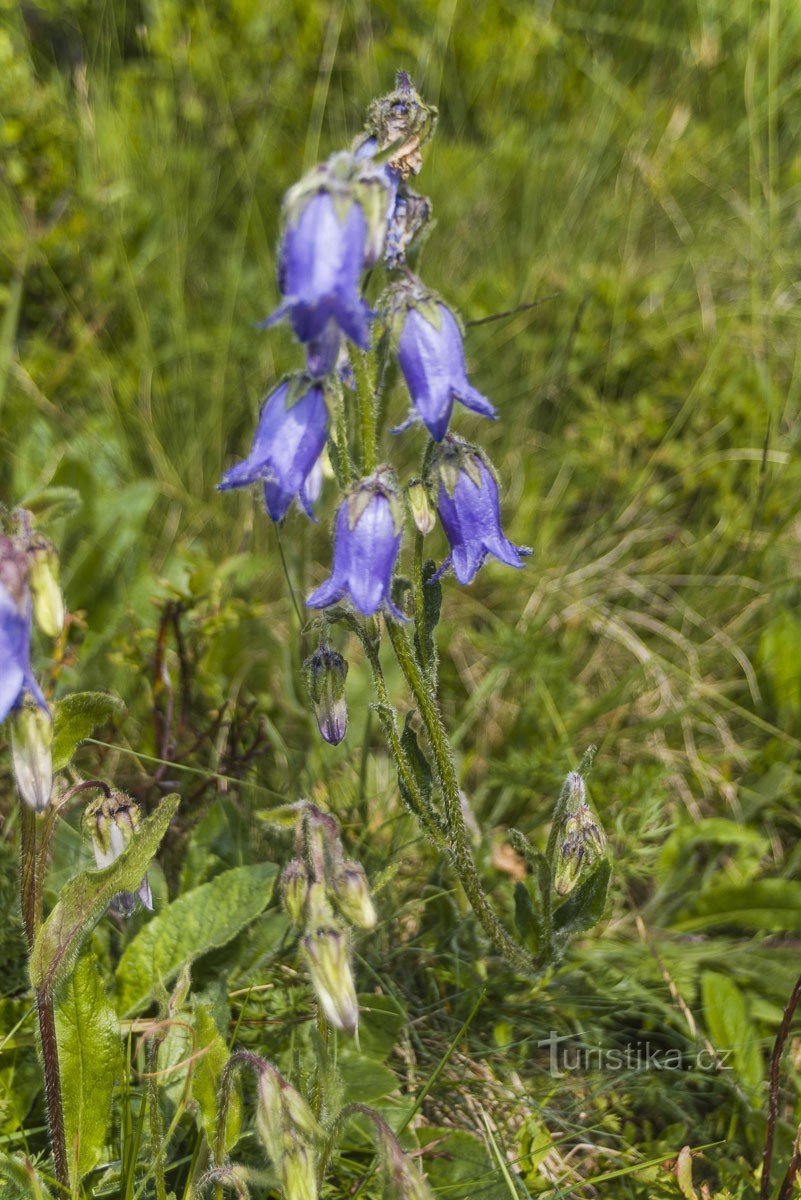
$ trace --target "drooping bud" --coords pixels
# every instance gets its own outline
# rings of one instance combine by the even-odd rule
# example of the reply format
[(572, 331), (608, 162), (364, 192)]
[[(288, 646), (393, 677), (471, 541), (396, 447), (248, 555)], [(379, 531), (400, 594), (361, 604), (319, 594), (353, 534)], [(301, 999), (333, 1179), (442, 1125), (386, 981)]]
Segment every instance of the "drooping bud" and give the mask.
[(321, 735), (325, 741), (332, 745), (338, 745), (345, 737), (348, 721), (347, 703), (345, 697), (345, 683), (348, 671), (348, 663), (340, 654), (326, 645), (322, 645), (303, 663), (303, 677)]
[(52, 753), (53, 723), (49, 712), (27, 697), (14, 712), (11, 725), (11, 734), (13, 769), (17, 788), (22, 799), (37, 812), (41, 812), (49, 805), (52, 791)]
[(29, 582), (34, 616), (38, 625), (47, 636), (55, 638), (59, 636), (63, 629), (65, 617), (64, 601), (59, 584), (59, 560), (55, 548), (49, 540), (37, 534), (29, 543), (27, 547), (30, 565)]
[(316, 1200), (317, 1195), (315, 1143), (322, 1132), (308, 1105), (298, 1091), (285, 1081), (276, 1069), (266, 1065), (259, 1074), (257, 1114), (257, 1128), (266, 1150), (281, 1180), (283, 1196), (288, 1200)]
[(372, 899), (366, 874), (361, 864), (355, 861), (346, 861), (333, 880), (333, 888), (337, 903), (345, 919), (358, 928), (368, 930), (374, 928), (378, 919), (377, 913)]
[(385, 1187), (384, 1194), (385, 1200), (433, 1200), (433, 1195), (425, 1178), (402, 1148), (389, 1127), (382, 1128), (379, 1126), (381, 1158), (383, 1169)]
[(407, 494), (408, 505), (415, 525), (418, 531), (425, 536), (433, 531), (436, 521), (436, 515), (428, 487), (423, 480), (415, 479), (408, 485)]
[[(112, 791), (110, 796), (104, 796), (88, 805), (83, 815), (83, 824), (91, 839), (97, 867), (102, 869), (111, 865), (123, 853), (140, 824), (139, 806), (130, 797), (119, 791)], [(110, 907), (122, 915), (129, 916), (136, 909), (137, 897), (148, 910), (153, 908), (152, 896), (149, 884), (145, 876), (136, 893), (121, 892), (112, 899)]]
[(347, 935), (337, 924), (333, 911), (326, 897), (324, 885), (316, 883), (310, 887), (308, 906), (308, 919), (302, 946), (314, 989), (326, 1020), (337, 1029), (354, 1034), (358, 1026), (359, 1010), (351, 966)]
[(309, 876), (305, 864), (299, 859), (293, 859), (287, 865), (282, 874), (280, 883), (283, 903), (286, 912), (293, 924), (299, 927), (303, 925), (305, 914), (305, 910), (309, 889)]
[(566, 896), (572, 891), (584, 869), (601, 859), (605, 853), (606, 841), (604, 833), (586, 800), (586, 789), (583, 778), (578, 772), (571, 772), (567, 778), (564, 791), (565, 805), (557, 832), (554, 865), (554, 888), (559, 895)]

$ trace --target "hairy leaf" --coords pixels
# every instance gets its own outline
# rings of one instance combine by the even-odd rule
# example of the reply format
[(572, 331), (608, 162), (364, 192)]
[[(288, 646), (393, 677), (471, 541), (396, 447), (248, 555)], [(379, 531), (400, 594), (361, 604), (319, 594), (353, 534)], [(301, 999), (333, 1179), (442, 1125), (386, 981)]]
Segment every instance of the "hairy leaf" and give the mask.
[(185, 965), (210, 950), (221, 946), (230, 940), (266, 907), (270, 899), (277, 868), (273, 863), (237, 867), (225, 872), (213, 880), (182, 895), (149, 922), (126, 948), (117, 969), (118, 1009), (121, 1013), (130, 1013), (143, 1008), (160, 984), (167, 984)]
[(722, 1067), (731, 1066), (743, 1087), (754, 1102), (759, 1096), (763, 1075), (762, 1061), (757, 1033), (750, 1019), (745, 997), (736, 984), (725, 974), (707, 970), (701, 977), (701, 989), (705, 1021), (712, 1040), (724, 1059)]
[(70, 976), (59, 991), (55, 1011), (67, 1151), (71, 1185), (74, 1190), (80, 1181), (99, 1161), (105, 1142), (110, 1116), (112, 1092), (121, 1062), (121, 1048), (119, 1024), (114, 1010), (108, 1000), (102, 978), (92, 951), (87, 948), (81, 953)]
[[(228, 1046), (220, 1033), (208, 1008), (199, 1003), (195, 1010), (193, 1023), (196, 1036), (196, 1050), (199, 1054), (192, 1076), (191, 1093), (199, 1108), (200, 1119), (209, 1145), (213, 1145), (217, 1121), (217, 1109), (222, 1072), (229, 1058)], [(241, 1119), (241, 1106), (238, 1091), (234, 1087), (227, 1113), (225, 1145), (226, 1151), (233, 1146), (239, 1134)]]
[(155, 853), (178, 806), (179, 796), (173, 795), (164, 799), (156, 812), (144, 820), (119, 858), (109, 866), (101, 870), (84, 871), (70, 879), (62, 890), (59, 900), (39, 931), (30, 959), (30, 976), (33, 987), (51, 992), (67, 977), (83, 942), (102, 915), (113, 896), (122, 891), (136, 891), (146, 872), (148, 864)]
[(571, 895), (554, 913), (553, 924), (554, 932), (557, 936), (564, 937), (588, 930), (598, 923), (603, 915), (611, 872), (609, 860), (603, 860), (589, 876), (577, 886)]
[(97, 692), (84, 692), (70, 694), (56, 704), (54, 712), (54, 733), (52, 747), (53, 771), (61, 770), (69, 764), (79, 744), (91, 735), (95, 729), (113, 716), (120, 714), (125, 709), (122, 701), (114, 695)]

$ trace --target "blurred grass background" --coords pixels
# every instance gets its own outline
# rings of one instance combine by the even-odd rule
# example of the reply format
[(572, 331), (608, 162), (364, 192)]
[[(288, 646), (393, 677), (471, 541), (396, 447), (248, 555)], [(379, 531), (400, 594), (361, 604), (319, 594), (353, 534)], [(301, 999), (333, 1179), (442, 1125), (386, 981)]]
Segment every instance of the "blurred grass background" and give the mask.
[[(699, 1157), (699, 1179), (751, 1196), (763, 1129), (765, 1057), (797, 969), (801, 905), (799, 827), (801, 718), (799, 258), (801, 247), (801, 8), (784, 0), (673, 1), (391, 0), (238, 0), (0, 3), (0, 499), (16, 505), (53, 486), (73, 489), (79, 501), (51, 529), (62, 548), (64, 590), (76, 619), (52, 685), (111, 688), (130, 709), (98, 767), (145, 793), (163, 782), (126, 748), (200, 772), (193, 825), (207, 837), (222, 803), (202, 772), (232, 775), (243, 828), (221, 857), (247, 854), (254, 809), (281, 795), (321, 794), (345, 819), (373, 877), (392, 859), (403, 865), (385, 890), (384, 937), (363, 950), (385, 986), (421, 1024), (420, 1070), (433, 1069), (484, 986), (488, 992), (462, 1049), (465, 1063), (437, 1078), (429, 1116), (485, 1135), (483, 1110), (515, 1164), (514, 1193), (491, 1163), (486, 1186), (449, 1184), (443, 1195), (523, 1195), (621, 1170), (604, 1188), (611, 1196), (678, 1195), (666, 1162), (685, 1144), (719, 1143)], [(541, 298), (544, 303), (467, 329), (471, 376), (502, 414), (494, 427), (461, 412), (457, 427), (489, 448), (503, 480), (507, 533), (537, 553), (521, 573), (488, 566), (469, 590), (447, 584), (440, 638), (447, 708), (469, 801), (480, 824), (486, 881), (510, 912), (503, 830), (514, 824), (542, 840), (559, 781), (591, 741), (600, 747), (591, 792), (613, 847), (616, 886), (609, 924), (575, 948), (557, 976), (535, 991), (488, 967), (472, 923), (400, 811), (355, 646), (350, 648), (351, 737), (339, 751), (315, 743), (297, 677), (299, 630), (285, 576), (300, 597), (329, 563), (328, 518), (312, 529), (293, 515), (278, 537), (253, 496), (216, 495), (219, 473), (247, 449), (260, 398), (299, 357), (287, 329), (263, 335), (253, 324), (276, 305), (275, 246), (282, 194), (304, 169), (357, 134), (369, 99), (388, 89), (401, 66), (442, 115), (417, 186), (432, 198), (437, 224), (423, 250), (420, 273), (473, 323)], [(626, 1073), (551, 1081), (539, 1041), (552, 1028), (594, 1046), (649, 1039), (684, 1049), (739, 1046), (728, 1072)], [(167, 741), (153, 711), (180, 688), (180, 659), (188, 665), (179, 732)], [(796, 1046), (781, 1107), (785, 1157), (798, 1119)], [(394, 385), (387, 425), (406, 410), (402, 386)], [(392, 448), (413, 463), (419, 434)], [(435, 890), (419, 904), (421, 873)]]

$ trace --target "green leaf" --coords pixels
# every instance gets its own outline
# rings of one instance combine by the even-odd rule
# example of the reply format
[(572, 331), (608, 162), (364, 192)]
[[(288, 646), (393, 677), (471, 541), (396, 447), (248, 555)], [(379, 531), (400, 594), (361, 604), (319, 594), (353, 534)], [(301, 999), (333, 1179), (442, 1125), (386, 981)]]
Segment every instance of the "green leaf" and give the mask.
[(225, 872), (213, 880), (182, 895), (150, 921), (125, 949), (117, 969), (118, 1011), (125, 1013), (137, 1012), (148, 1003), (158, 985), (169, 983), (183, 967), (210, 950), (222, 946), (229, 941), (265, 908), (270, 900), (277, 868), (272, 862), (239, 867)]
[(473, 1200), (509, 1200), (509, 1193), (500, 1170), (490, 1157), (482, 1141), (472, 1133), (445, 1127), (424, 1127), (417, 1130), (418, 1138), (424, 1150), (431, 1143), (431, 1153), (416, 1161), (427, 1176), (429, 1184), (436, 1195), (445, 1198), (469, 1197)]
[(423, 639), (426, 658), (422, 656), (418, 630), (415, 628), (414, 638), (416, 654), (419, 662), (427, 661), (436, 667), (437, 648), (434, 634), (440, 618), (442, 598), (442, 588), (439, 580), (431, 580), (438, 567), (433, 560), (427, 560), (422, 568), (423, 590)]
[(542, 939), (542, 923), (535, 909), (528, 889), (522, 881), (517, 881), (514, 891), (515, 911), (515, 924), (522, 940), (527, 949), (534, 955), (538, 953)]
[(705, 1021), (712, 1041), (725, 1059), (722, 1065), (732, 1067), (744, 1089), (753, 1103), (759, 1102), (763, 1075), (763, 1065), (757, 1037), (743, 993), (727, 975), (712, 971), (705, 971), (701, 979), (701, 989)]
[[(409, 712), (406, 717), (400, 739), (401, 745), (405, 751), (422, 795), (426, 802), (430, 800), (433, 783), (431, 768), (419, 745), (416, 734), (411, 724), (413, 713)], [(399, 780), (402, 791), (404, 787), (402, 780)]]
[(85, 692), (68, 695), (54, 706), (54, 733), (52, 747), (54, 772), (61, 770), (69, 764), (79, 744), (91, 735), (97, 727), (124, 711), (124, 704), (119, 698), (107, 693)]
[(55, 1012), (67, 1150), (71, 1188), (76, 1189), (79, 1182), (99, 1161), (104, 1147), (110, 1116), (113, 1087), (121, 1064), (121, 1046), (119, 1024), (114, 1010), (108, 1000), (102, 978), (92, 951), (87, 948), (81, 953), (69, 978), (59, 992)]
[(578, 885), (569, 897), (554, 913), (553, 923), (554, 933), (562, 938), (588, 930), (598, 923), (603, 915), (611, 872), (611, 865), (605, 858), (588, 877)]
[(82, 499), (79, 491), (75, 488), (64, 486), (53, 486), (27, 497), (23, 500), (22, 507), (33, 514), (37, 527), (43, 527), (60, 518), (68, 516), (80, 509), (82, 505)]
[[(228, 1047), (217, 1027), (209, 1009), (199, 1004), (196, 1008), (193, 1022), (196, 1034), (195, 1052), (200, 1054), (196, 1061), (191, 1081), (191, 1093), (198, 1105), (201, 1123), (209, 1145), (213, 1145), (217, 1120), (217, 1109), (221, 1076), (229, 1057)], [(238, 1137), (241, 1123), (241, 1106), (238, 1091), (233, 1089), (226, 1121), (225, 1149), (229, 1150), (235, 1143)]]
[(179, 796), (173, 795), (164, 799), (156, 812), (144, 820), (119, 858), (103, 870), (84, 871), (70, 879), (62, 890), (59, 900), (39, 931), (30, 959), (30, 977), (34, 988), (51, 992), (67, 977), (82, 944), (102, 915), (114, 895), (120, 892), (137, 890), (179, 804)]
[(721, 885), (713, 887), (700, 895), (690, 909), (685, 909), (672, 924), (672, 928), (682, 931), (692, 931), (714, 927), (733, 927), (753, 932), (785, 932), (801, 930), (801, 882), (773, 878), (741, 885)]
[(52, 1194), (42, 1181), (28, 1158), (20, 1158), (0, 1152), (0, 1184), (4, 1185), (0, 1193), (4, 1200), (51, 1200)]

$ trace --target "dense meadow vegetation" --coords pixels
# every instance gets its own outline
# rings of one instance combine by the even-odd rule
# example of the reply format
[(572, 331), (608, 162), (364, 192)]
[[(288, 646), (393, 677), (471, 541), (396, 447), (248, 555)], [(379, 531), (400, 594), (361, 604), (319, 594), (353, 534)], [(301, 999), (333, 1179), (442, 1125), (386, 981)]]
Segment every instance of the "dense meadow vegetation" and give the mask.
[[(180, 942), (163, 981), (130, 946), (153, 917), (103, 918), (90, 939), (112, 995), (96, 1005), (121, 1026), (128, 1069), (115, 1072), (90, 1168), (76, 1196), (163, 1197), (152, 1151), (167, 1131), (166, 1194), (187, 1198), (207, 1167), (220, 1065), (233, 1045), (267, 1058), (317, 1103), (336, 1067), (346, 1099), (373, 1105), (398, 1133), (438, 1198), (758, 1196), (772, 1046), (801, 965), (801, 583), (801, 355), (801, 8), (785, 0), (575, 0), (151, 0), (0, 2), (0, 503), (31, 509), (59, 550), (69, 624), (55, 645), (35, 635), (33, 663), (49, 699), (91, 689), (118, 698), (71, 764), (69, 780), (107, 779), (152, 813), (169, 792), (182, 797), (149, 875), (156, 914), (189, 896)], [(432, 199), (436, 225), (420, 250), (419, 269), (462, 315), (471, 380), (500, 410), (494, 425), (462, 409), (455, 427), (487, 448), (497, 468), (506, 534), (535, 552), (519, 572), (490, 561), (468, 588), (446, 577), (437, 636), (442, 694), (481, 881), (508, 928), (526, 864), (508, 840), (514, 828), (544, 850), (559, 787), (590, 745), (598, 747), (586, 787), (607, 839), (613, 877), (603, 919), (533, 981), (494, 953), (447, 862), (404, 809), (359, 639), (341, 633), (337, 645), (348, 658), (349, 734), (338, 747), (321, 740), (304, 691), (300, 662), (311, 650), (303, 599), (329, 573), (332, 505), (316, 526), (297, 511), (273, 526), (256, 491), (216, 492), (221, 473), (247, 452), (261, 399), (298, 360), (289, 327), (255, 328), (279, 301), (275, 279), (282, 196), (301, 174), (358, 135), (369, 101), (392, 87), (396, 69), (405, 69), (441, 116), (416, 186)], [(337, 816), (347, 856), (364, 864), (380, 921), (354, 940), (361, 1036), (322, 1038), (306, 971), (276, 894), (277, 874), (293, 854), (293, 831), (269, 816), (302, 797)], [(62, 1194), (52, 1180), (17, 882), (20, 825), (9, 753), (0, 757), (0, 1196)], [(320, 1193), (331, 1200), (382, 1195), (368, 1128), (351, 1122)], [(782, 1064), (771, 1193), (779, 1191), (801, 1115), (801, 1044), (791, 1032)], [(235, 1159), (248, 1169), (253, 1195), (282, 1195), (255, 1133), (255, 1088), (243, 1078)], [(93, 860), (76, 807), (56, 827), (44, 901)], [(401, 376), (391, 376), (384, 428), (402, 421), (409, 402)], [(382, 651), (388, 691), (407, 716), (398, 666)], [(409, 475), (423, 444), (413, 436), (392, 446)], [(426, 540), (437, 563), (448, 551), (440, 529)], [(83, 1099), (104, 1086), (84, 1063)], [(154, 1061), (161, 1084), (152, 1120)]]

